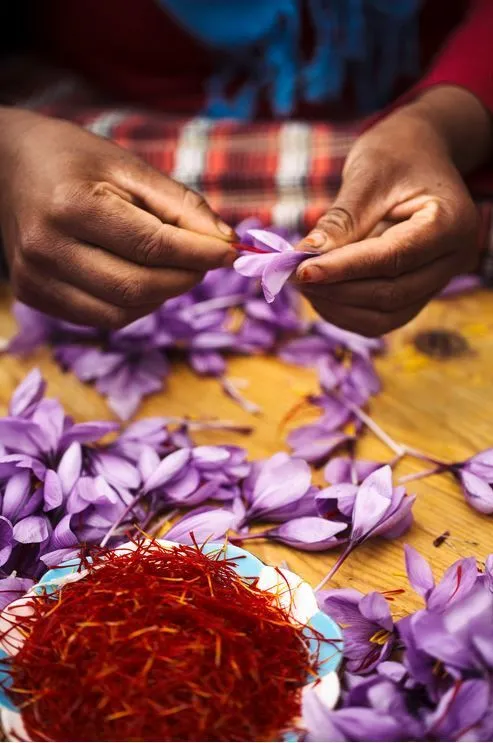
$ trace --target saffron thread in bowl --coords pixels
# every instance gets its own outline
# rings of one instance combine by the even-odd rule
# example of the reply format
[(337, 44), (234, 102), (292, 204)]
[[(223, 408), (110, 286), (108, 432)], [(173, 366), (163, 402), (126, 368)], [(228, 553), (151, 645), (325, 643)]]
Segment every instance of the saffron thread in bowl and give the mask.
[(27, 598), (34, 612), (19, 625), (26, 638), (21, 650), (11, 660), (12, 686), (8, 692), (21, 711), (27, 733), (33, 740), (112, 741), (227, 741), (278, 740), (284, 731), (294, 728), (300, 715), (301, 689), (312, 671), (306, 637), (274, 596), (257, 588), (256, 581), (242, 578), (234, 571), (234, 563), (222, 554), (207, 556), (197, 547), (165, 547), (156, 542), (139, 541), (133, 550), (118, 553), (104, 548), (92, 553), (87, 575), (56, 590)]

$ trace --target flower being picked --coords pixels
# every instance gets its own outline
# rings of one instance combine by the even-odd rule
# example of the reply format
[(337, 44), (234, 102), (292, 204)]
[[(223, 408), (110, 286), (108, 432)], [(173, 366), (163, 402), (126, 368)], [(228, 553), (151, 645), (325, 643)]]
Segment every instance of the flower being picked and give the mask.
[(311, 253), (304, 251), (296, 251), (288, 241), (279, 235), (269, 231), (257, 229), (251, 229), (246, 232), (247, 236), (253, 238), (253, 246), (248, 249), (252, 251), (252, 255), (243, 255), (235, 261), (234, 268), (239, 274), (251, 278), (260, 278), (265, 298), (268, 303), (272, 303), (294, 271), (307, 258), (312, 257)]

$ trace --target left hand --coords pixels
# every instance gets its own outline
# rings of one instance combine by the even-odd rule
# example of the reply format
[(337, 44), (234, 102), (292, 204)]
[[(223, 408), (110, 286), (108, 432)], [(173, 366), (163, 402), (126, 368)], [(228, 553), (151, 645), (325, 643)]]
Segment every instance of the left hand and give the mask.
[(333, 205), (299, 247), (320, 253), (302, 264), (296, 273), (302, 289), (323, 318), (343, 328), (369, 336), (381, 335), (408, 322), (458, 273), (474, 270), (479, 258), (478, 226), (479, 216), (462, 178), (453, 161), (448, 142), (434, 124), (408, 105), (377, 124), (357, 140), (345, 163), (341, 189)]

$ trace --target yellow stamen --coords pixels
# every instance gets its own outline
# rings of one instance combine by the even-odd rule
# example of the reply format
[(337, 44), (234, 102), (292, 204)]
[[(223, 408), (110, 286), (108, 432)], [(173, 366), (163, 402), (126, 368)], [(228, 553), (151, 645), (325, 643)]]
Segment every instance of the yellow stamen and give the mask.
[(375, 632), (371, 638), (370, 637), (370, 642), (374, 643), (378, 645), (383, 646), (387, 641), (391, 635), (392, 632), (382, 629)]

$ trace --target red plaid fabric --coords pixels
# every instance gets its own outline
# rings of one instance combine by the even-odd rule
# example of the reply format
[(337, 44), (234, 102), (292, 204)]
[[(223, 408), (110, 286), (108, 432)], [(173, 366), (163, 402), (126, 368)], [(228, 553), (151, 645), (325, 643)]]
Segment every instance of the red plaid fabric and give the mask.
[[(257, 216), (266, 223), (274, 223), (295, 230), (306, 231), (327, 209), (338, 190), (343, 163), (359, 126), (336, 127), (329, 124), (294, 121), (278, 123), (241, 123), (229, 121), (215, 121), (199, 118), (185, 120), (167, 117), (159, 113), (106, 104), (77, 80), (50, 77), (49, 84), (41, 85), (39, 80), (34, 94), (24, 99), (21, 105), (76, 122), (97, 134), (111, 139), (141, 157), (153, 166), (205, 195), (213, 207), (225, 220), (234, 225), (246, 217)], [(493, 194), (491, 200), (482, 199), (478, 204), (482, 220), (482, 243), (484, 247), (483, 274), (488, 281), (493, 282)]]

